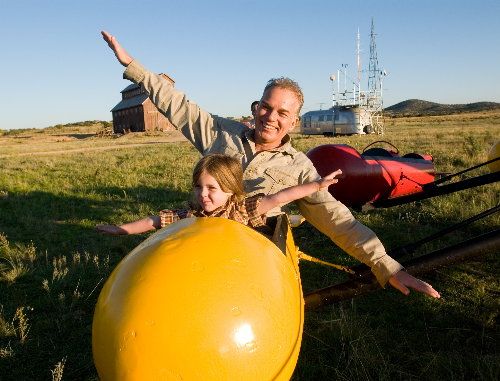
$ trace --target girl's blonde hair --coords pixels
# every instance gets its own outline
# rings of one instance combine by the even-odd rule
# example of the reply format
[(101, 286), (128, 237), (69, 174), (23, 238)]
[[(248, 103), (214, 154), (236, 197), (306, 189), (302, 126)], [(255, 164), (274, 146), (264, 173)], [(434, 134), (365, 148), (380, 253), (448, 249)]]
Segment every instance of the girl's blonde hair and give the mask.
[(205, 172), (211, 176), (216, 180), (223, 191), (227, 193), (232, 193), (232, 199), (235, 201), (240, 201), (245, 197), (245, 193), (243, 185), (243, 173), (241, 163), (235, 158), (222, 154), (210, 154), (203, 157), (196, 165), (193, 171), (192, 182), (193, 189), (197, 184), (202, 173)]

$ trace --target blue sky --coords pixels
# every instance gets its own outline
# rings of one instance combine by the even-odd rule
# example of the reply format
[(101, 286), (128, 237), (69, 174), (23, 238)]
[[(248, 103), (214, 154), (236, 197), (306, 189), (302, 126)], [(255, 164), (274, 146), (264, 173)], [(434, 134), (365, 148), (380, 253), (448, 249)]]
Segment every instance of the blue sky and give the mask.
[[(355, 36), (360, 28), (363, 65), (368, 66), (370, 22), (374, 17), (379, 65), (389, 73), (384, 82), (384, 105), (388, 106), (407, 99), (416, 98), (442, 103), (500, 102), (500, 2), (496, 0), (392, 0), (364, 1), (304, 0), (300, 1), (244, 0), (99, 1), (39, 0), (0, 0), (0, 49), (1, 53), (0, 70), (4, 75), (0, 101), (0, 129), (35, 128), (86, 120), (111, 120), (110, 110), (120, 99), (120, 91), (129, 83), (122, 79), (122, 68), (100, 36), (100, 30), (107, 30), (116, 36), (129, 53), (153, 71), (167, 73), (176, 80), (176, 86), (207, 111), (223, 116), (248, 115), (251, 101), (259, 98), (268, 78), (285, 75), (300, 82), (306, 97), (303, 112), (331, 105), (331, 83), (329, 78), (344, 62), (355, 68)], [(365, 74), (363, 86), (368, 82)]]

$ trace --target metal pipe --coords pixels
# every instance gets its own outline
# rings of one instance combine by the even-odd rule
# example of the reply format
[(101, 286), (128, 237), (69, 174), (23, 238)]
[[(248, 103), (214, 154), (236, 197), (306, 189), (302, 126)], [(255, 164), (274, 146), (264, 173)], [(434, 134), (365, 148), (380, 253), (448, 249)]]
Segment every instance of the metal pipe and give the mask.
[[(417, 275), (436, 269), (435, 268), (467, 260), (475, 256), (483, 254), (489, 250), (500, 248), (500, 229), (484, 234), (411, 260), (403, 264), (408, 274)], [(372, 274), (367, 274), (361, 278), (353, 279), (343, 283), (308, 293), (304, 297), (306, 309), (310, 310), (365, 294), (380, 288), (380, 286)]]
[(404, 255), (413, 254), (416, 249), (422, 245), (426, 243), (430, 242), (443, 236), (454, 231), (466, 226), (474, 222), (500, 211), (500, 204), (471, 217), (428, 236), (409, 244), (394, 248), (389, 251), (389, 255), (394, 258), (402, 257)]
[(405, 196), (398, 197), (391, 199), (381, 200), (377, 200), (372, 203), (372, 206), (379, 208), (385, 208), (408, 203), (451, 193), (470, 188), (500, 181), (500, 172), (495, 172), (467, 179), (457, 182), (440, 186), (432, 187), (427, 190)]
[[(421, 239), (411, 243), (390, 249), (387, 251), (388, 255), (395, 259), (414, 254), (417, 249), (424, 244), (432, 241), (436, 239), (441, 238), (445, 235), (468, 225), (474, 222), (500, 211), (500, 204), (460, 222), (441, 230)], [(365, 263), (350, 267), (352, 271), (359, 276), (369, 273), (369, 267)]]
[(431, 188), (437, 185), (447, 181), (454, 177), (473, 170), (500, 160), (500, 157), (498, 157), (493, 159), (477, 165), (470, 168), (468, 168), (459, 172), (445, 176), (433, 182), (428, 184), (424, 184), (423, 187), (424, 189), (429, 188)]

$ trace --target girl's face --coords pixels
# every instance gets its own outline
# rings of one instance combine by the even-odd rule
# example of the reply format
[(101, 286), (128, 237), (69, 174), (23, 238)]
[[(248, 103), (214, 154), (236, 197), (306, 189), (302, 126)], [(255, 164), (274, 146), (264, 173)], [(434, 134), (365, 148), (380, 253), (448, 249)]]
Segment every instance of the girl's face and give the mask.
[(224, 205), (232, 194), (224, 192), (220, 187), (217, 181), (211, 175), (204, 171), (203, 171), (199, 177), (194, 190), (195, 196), (199, 204), (205, 212), (211, 212), (219, 207)]

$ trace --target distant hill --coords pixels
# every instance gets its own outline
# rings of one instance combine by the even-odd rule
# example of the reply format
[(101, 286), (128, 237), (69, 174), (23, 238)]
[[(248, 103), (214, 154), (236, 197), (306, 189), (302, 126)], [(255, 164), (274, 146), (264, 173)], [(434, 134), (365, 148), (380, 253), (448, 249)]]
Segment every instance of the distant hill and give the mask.
[(385, 108), (386, 115), (391, 117), (416, 116), (422, 116), (445, 115), (461, 113), (486, 111), (489, 110), (500, 109), (500, 103), (490, 102), (480, 102), (465, 104), (442, 104), (416, 99), (410, 99)]

